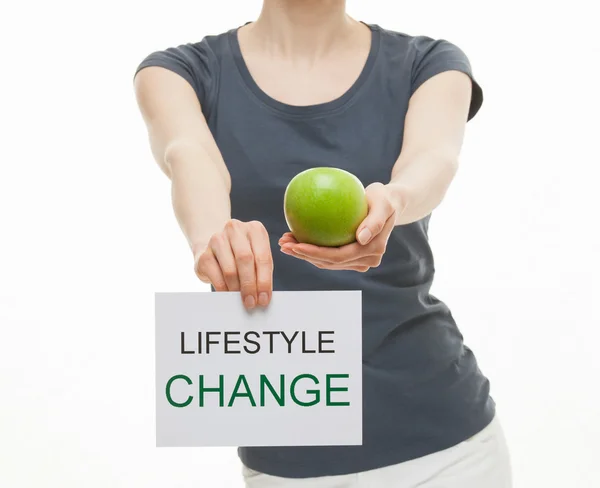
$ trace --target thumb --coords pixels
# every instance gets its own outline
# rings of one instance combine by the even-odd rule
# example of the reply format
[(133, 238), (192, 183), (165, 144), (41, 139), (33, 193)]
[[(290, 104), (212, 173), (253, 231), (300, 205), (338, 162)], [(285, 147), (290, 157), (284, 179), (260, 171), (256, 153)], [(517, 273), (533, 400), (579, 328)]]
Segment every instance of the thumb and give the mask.
[(357, 240), (361, 245), (365, 245), (382, 232), (388, 219), (394, 212), (393, 207), (388, 197), (385, 185), (378, 182), (368, 186), (365, 192), (368, 204), (368, 215), (358, 227), (356, 235)]

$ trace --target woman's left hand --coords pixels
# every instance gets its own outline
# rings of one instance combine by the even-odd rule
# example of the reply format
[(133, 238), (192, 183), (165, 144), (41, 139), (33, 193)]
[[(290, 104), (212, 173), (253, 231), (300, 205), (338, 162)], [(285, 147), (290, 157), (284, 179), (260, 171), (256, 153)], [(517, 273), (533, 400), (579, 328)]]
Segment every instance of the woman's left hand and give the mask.
[(386, 248), (389, 237), (395, 225), (396, 215), (395, 208), (391, 202), (387, 187), (380, 183), (375, 183), (368, 186), (365, 191), (369, 208), (368, 215), (359, 226), (357, 230), (357, 242), (336, 248), (322, 247), (304, 243), (298, 243), (291, 233), (285, 233), (278, 242), (282, 252), (306, 261), (321, 269), (338, 270), (352, 270), (360, 272), (365, 272), (371, 268), (379, 266)]

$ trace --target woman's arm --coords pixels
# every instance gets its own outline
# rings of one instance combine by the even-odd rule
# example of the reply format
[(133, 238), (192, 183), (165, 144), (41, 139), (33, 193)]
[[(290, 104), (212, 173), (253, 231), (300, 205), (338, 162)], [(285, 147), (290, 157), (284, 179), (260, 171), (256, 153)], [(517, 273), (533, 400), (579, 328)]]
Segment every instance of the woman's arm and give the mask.
[(222, 229), (230, 218), (230, 204), (229, 195), (231, 184), (228, 171), (205, 120), (197, 97), (191, 86), (181, 76), (159, 67), (149, 67), (140, 71), (135, 78), (135, 88), (138, 105), (147, 127), (152, 152), (157, 163), (172, 182), (172, 198), (175, 215), (193, 251), (206, 247), (211, 236)]
[(369, 213), (357, 230), (357, 242), (337, 248), (326, 248), (297, 243), (290, 233), (284, 234), (279, 243), (283, 252), (307, 261), (322, 269), (343, 269), (364, 272), (373, 267), (379, 266), (394, 226), (412, 223), (430, 214), (441, 202), (456, 172), (459, 153), (461, 149), (471, 100), (472, 83), (468, 75), (455, 71), (447, 71), (432, 77), (418, 88), (411, 99), (405, 122), (404, 140), (401, 153), (393, 168), (390, 183), (373, 183), (366, 188), (366, 194), (369, 205)]
[(396, 225), (408, 224), (429, 215), (442, 201), (457, 171), (459, 154), (462, 146), (471, 97), (472, 83), (469, 77), (464, 73), (455, 71), (447, 71), (431, 78), (418, 88), (411, 99), (405, 122), (405, 128), (402, 151), (393, 169), (390, 182), (386, 185), (396, 217)]
[(135, 89), (139, 107), (147, 126), (152, 152), (159, 166), (172, 182), (172, 199), (176, 217), (194, 255), (195, 272), (202, 281), (212, 284), (217, 291), (240, 291), (245, 306), (250, 309), (257, 305), (266, 306), (271, 301), (273, 266), (268, 234), (260, 222), (241, 222), (231, 218), (230, 199), (231, 179), (220, 152), (204, 118), (198, 98), (190, 84), (178, 75), (162, 67), (147, 67), (138, 72), (135, 81)]

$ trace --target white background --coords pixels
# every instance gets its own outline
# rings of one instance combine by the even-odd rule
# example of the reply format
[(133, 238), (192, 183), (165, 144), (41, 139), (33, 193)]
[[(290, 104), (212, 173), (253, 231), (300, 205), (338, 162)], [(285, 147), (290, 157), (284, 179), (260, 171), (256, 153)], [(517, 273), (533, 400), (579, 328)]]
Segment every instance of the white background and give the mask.
[[(152, 160), (132, 91), (132, 75), (137, 64), (149, 52), (218, 33), (257, 17), (260, 0), (85, 1), (3, 2), (0, 8), (0, 152), (0, 487), (58, 487), (242, 487), (235, 448), (159, 449), (154, 447), (154, 368), (153, 292), (206, 290), (193, 276), (189, 251), (172, 215), (168, 182)], [(446, 38), (466, 50), (487, 97), (483, 109), (469, 126), (460, 171), (446, 201), (431, 220), (431, 239), (436, 257), (437, 277), (434, 293), (450, 305), (466, 339), (489, 377), (512, 450), (516, 488), (545, 487), (593, 488), (600, 485), (600, 429), (598, 341), (600, 337), (598, 198), (599, 72), (600, 50), (591, 2), (432, 0), (427, 2), (352, 0), (348, 6), (351, 16), (402, 32)]]

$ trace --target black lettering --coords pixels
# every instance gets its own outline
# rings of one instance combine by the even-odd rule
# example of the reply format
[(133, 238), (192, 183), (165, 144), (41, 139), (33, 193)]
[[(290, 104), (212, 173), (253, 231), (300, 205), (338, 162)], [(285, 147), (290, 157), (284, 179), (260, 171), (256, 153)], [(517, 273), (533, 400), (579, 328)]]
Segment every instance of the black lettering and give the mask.
[(211, 341), (211, 335), (219, 335), (221, 334), (220, 330), (215, 332), (206, 332), (206, 354), (210, 354), (210, 345), (213, 344), (219, 344), (219, 341)]
[(306, 333), (304, 330), (302, 333), (302, 353), (316, 353), (316, 350), (307, 350), (306, 347)]
[(228, 335), (238, 335), (241, 333), (239, 332), (224, 332), (225, 344), (225, 349), (224, 353), (227, 354), (239, 354), (242, 352), (238, 350), (230, 351), (229, 349), (229, 345), (232, 344), (240, 344), (240, 340), (231, 340)]
[(295, 331), (293, 335), (290, 340), (282, 330), (281, 334), (288, 345), (288, 353), (291, 353), (292, 351), (292, 344), (298, 334), (298, 331)]
[(334, 339), (328, 340), (323, 339), (323, 335), (328, 334), (334, 334), (334, 331), (320, 331), (318, 332), (319, 342), (319, 353), (335, 353), (334, 349), (328, 350), (323, 349), (323, 344), (327, 343), (332, 344), (334, 343)]
[(250, 335), (254, 335), (256, 338), (260, 337), (258, 333), (254, 331), (250, 331), (245, 333), (244, 338), (245, 342), (255, 345), (257, 347), (253, 350), (249, 350), (248, 346), (244, 346), (244, 349), (246, 353), (251, 354), (255, 354), (259, 352), (260, 350), (260, 344), (257, 342), (248, 338)]
[(191, 351), (185, 350), (185, 332), (182, 331), (181, 334), (181, 354), (194, 354), (195, 352), (196, 351)]
[(273, 352), (274, 346), (273, 339), (274, 335), (282, 333), (278, 331), (266, 331), (262, 334), (270, 336), (270, 351), (271, 355), (274, 351)]

